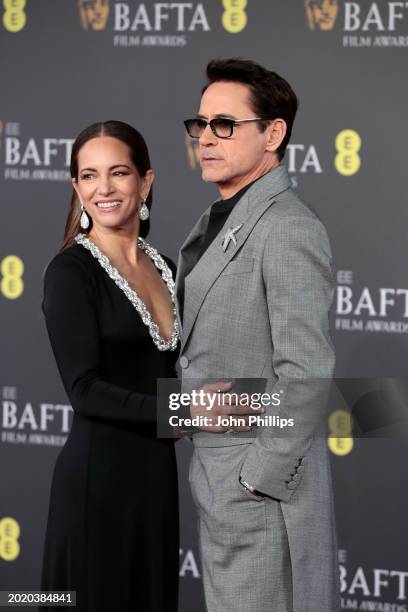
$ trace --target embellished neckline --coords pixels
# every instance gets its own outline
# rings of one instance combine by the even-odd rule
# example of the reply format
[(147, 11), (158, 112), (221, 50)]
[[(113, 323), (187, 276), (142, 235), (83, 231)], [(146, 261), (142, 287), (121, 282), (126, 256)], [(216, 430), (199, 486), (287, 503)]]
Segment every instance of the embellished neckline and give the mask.
[(119, 272), (109, 259), (89, 237), (83, 233), (78, 233), (75, 237), (75, 241), (79, 244), (88, 249), (108, 275), (124, 293), (139, 314), (143, 322), (148, 328), (151, 337), (158, 350), (163, 351), (169, 350), (174, 351), (177, 346), (179, 338), (179, 328), (176, 315), (175, 298), (175, 285), (171, 270), (163, 258), (155, 248), (154, 248), (141, 237), (138, 238), (138, 247), (145, 252), (152, 261), (161, 274), (161, 276), (167, 287), (170, 294), (173, 305), (173, 312), (174, 316), (173, 331), (169, 340), (165, 340), (160, 334), (160, 329), (157, 323), (155, 323), (150, 312), (145, 304), (137, 294), (130, 286), (128, 282)]

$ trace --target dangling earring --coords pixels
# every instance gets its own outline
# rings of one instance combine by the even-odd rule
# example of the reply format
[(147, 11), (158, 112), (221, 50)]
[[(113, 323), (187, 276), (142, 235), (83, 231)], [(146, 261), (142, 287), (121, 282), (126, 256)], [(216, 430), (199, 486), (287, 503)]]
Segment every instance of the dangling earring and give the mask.
[(148, 218), (149, 220), (150, 213), (146, 203), (147, 198), (143, 198), (141, 208), (140, 206), (139, 213), (140, 218), (142, 221), (146, 221)]
[(89, 225), (90, 225), (89, 218), (86, 212), (83, 204), (81, 202), (81, 209), (82, 213), (80, 219), (80, 225), (82, 229), (88, 229)]

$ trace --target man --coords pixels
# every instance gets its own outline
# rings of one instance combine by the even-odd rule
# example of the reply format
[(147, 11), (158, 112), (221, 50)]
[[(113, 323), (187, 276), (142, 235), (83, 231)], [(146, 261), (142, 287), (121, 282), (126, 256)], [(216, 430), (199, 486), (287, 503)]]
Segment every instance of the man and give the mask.
[[(217, 416), (244, 412), (239, 397), (234, 406), (221, 404), (222, 395), (210, 411), (214, 421), (192, 434), (194, 448), (190, 476), (193, 497), (197, 506), (207, 612), (335, 612), (339, 610), (339, 585), (329, 459), (324, 437), (311, 435), (316, 417), (312, 410), (318, 396), (303, 381), (331, 379), (335, 361), (328, 331), (328, 314), (333, 292), (330, 248), (324, 227), (313, 212), (293, 193), (286, 169), (281, 165), (297, 109), (297, 98), (284, 78), (250, 61), (231, 59), (210, 62), (207, 68), (208, 85), (204, 88), (197, 117), (184, 123), (190, 136), (197, 139), (203, 180), (216, 183), (222, 197), (203, 214), (181, 248), (177, 281), (177, 292), (180, 320), (183, 330), (180, 362), (183, 372), (183, 388), (230, 391), (239, 379), (267, 379), (266, 391), (289, 394), (284, 410), (298, 417), (308, 435), (289, 437), (274, 434), (271, 427), (255, 427), (246, 435), (248, 420), (235, 427), (217, 423)], [(206, 401), (191, 406), (191, 416), (210, 414)], [(302, 389), (293, 390), (297, 380)]]

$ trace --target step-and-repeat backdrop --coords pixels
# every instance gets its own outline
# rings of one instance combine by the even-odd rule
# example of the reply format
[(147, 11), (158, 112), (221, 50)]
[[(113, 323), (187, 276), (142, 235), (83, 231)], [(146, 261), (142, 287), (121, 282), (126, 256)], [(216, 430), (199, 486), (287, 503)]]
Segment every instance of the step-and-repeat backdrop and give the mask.
[[(337, 376), (342, 378), (342, 402), (333, 402), (330, 426), (335, 437), (330, 443), (334, 478), (339, 541), (339, 563), (343, 610), (408, 611), (407, 443), (399, 427), (386, 428), (396, 403), (405, 408), (408, 316), (407, 241), (408, 218), (405, 193), (407, 124), (408, 1), (214, 0), (179, 2), (96, 0), (4, 0), (0, 9), (0, 184), (1, 188), (0, 295), (1, 345), (0, 392), (0, 589), (38, 589), (51, 476), (54, 462), (69, 432), (72, 412), (57, 373), (40, 311), (43, 269), (60, 247), (71, 190), (68, 166), (72, 141), (82, 128), (98, 120), (119, 119), (134, 125), (146, 137), (156, 175), (150, 242), (175, 259), (182, 241), (200, 213), (217, 197), (216, 187), (201, 182), (195, 149), (185, 136), (182, 121), (196, 112), (209, 58), (239, 56), (253, 59), (285, 76), (300, 97), (300, 109), (285, 160), (294, 186), (319, 214), (328, 229), (334, 254), (337, 290), (332, 310), (332, 332), (337, 352)], [(203, 610), (200, 563), (196, 539), (196, 518), (187, 483), (190, 443), (181, 441), (178, 450), (180, 473), (182, 535), (180, 551), (181, 611)], [(365, 437), (352, 436), (343, 406), (356, 410)], [(106, 525), (107, 538), (115, 538), (116, 524)], [(376, 430), (370, 420), (370, 410), (377, 413)]]

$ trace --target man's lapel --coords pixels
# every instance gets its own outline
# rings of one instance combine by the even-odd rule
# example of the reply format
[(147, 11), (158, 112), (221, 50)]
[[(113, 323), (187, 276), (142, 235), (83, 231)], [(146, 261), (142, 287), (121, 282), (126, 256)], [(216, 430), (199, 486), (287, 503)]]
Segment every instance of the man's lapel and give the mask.
[(211, 205), (202, 214), (181, 247), (178, 258), (176, 282), (175, 283), (175, 289), (177, 313), (180, 313), (183, 305), (179, 302), (184, 299), (184, 280), (186, 275), (188, 275), (195, 263), (194, 254), (197, 241), (205, 234), (208, 224), (211, 209)]
[[(273, 204), (275, 196), (290, 187), (290, 179), (284, 166), (279, 166), (255, 182), (242, 197), (233, 209), (221, 231), (208, 248), (195, 266), (191, 274), (185, 269), (182, 279), (185, 284), (185, 296), (183, 324), (182, 347), (186, 344), (202, 304), (211, 287), (226, 266), (246, 241), (259, 219), (269, 207)], [(183, 253), (202, 230), (203, 217), (209, 213), (209, 208), (201, 218), (182, 247), (179, 259), (179, 264), (183, 272)], [(224, 252), (223, 246), (225, 233), (239, 227), (234, 233), (236, 244), (231, 239)], [(209, 220), (207, 215), (205, 228)]]

